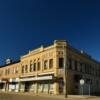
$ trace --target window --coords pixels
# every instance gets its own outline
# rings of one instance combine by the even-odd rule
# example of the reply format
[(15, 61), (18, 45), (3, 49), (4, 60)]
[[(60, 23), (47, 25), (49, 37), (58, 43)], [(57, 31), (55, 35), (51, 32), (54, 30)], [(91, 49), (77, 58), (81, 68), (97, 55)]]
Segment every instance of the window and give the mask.
[(49, 68), (52, 69), (53, 67), (53, 59), (50, 59), (49, 62)]
[(64, 66), (64, 59), (63, 58), (59, 58), (59, 68), (63, 68)]
[(24, 66), (22, 66), (22, 73), (24, 73)]
[(98, 76), (98, 69), (96, 69), (96, 76)]
[(8, 76), (10, 73), (10, 69), (6, 70), (8, 71)]
[(25, 70), (26, 74), (28, 71), (28, 67), (29, 66), (25, 65)]
[(37, 64), (37, 70), (39, 71), (41, 67), (41, 63), (39, 61)]
[(93, 66), (89, 65), (89, 74), (92, 74), (92, 67)]
[(82, 63), (82, 72), (85, 73), (85, 63)]
[(98, 77), (100, 77), (100, 68), (98, 71)]
[(18, 72), (18, 67), (16, 67), (16, 75)]
[(85, 73), (89, 73), (87, 71), (87, 65), (86, 62), (84, 67), (85, 69)]
[(5, 75), (7, 75), (7, 68), (5, 71)]
[(87, 84), (92, 84), (92, 79), (86, 78), (85, 81)]
[(30, 72), (34, 71), (33, 70), (33, 64), (30, 64)]
[(16, 70), (14, 67), (13, 72), (15, 75)]
[(2, 76), (4, 72), (4, 71), (1, 70), (0, 76), (1, 75)]
[(74, 76), (74, 80), (75, 82), (79, 82), (79, 80), (83, 77), (81, 75), (75, 74)]
[(73, 62), (76, 64), (74, 65), (75, 67), (76, 72), (78, 69), (78, 62), (77, 61)]
[(10, 73), (10, 69), (6, 69), (5, 71), (5, 75), (9, 75)]
[(0, 71), (0, 76), (2, 76), (2, 71)]
[(72, 69), (72, 59), (70, 59), (72, 58), (68, 59), (69, 63), (69, 69)]
[(36, 63), (34, 61), (33, 66), (33, 71), (36, 71)]
[(96, 82), (97, 86), (99, 86), (99, 81), (97, 79)]
[(48, 61), (46, 59), (44, 62), (44, 70), (48, 69)]
[(80, 72), (82, 72), (82, 68), (83, 66), (82, 62), (80, 62)]

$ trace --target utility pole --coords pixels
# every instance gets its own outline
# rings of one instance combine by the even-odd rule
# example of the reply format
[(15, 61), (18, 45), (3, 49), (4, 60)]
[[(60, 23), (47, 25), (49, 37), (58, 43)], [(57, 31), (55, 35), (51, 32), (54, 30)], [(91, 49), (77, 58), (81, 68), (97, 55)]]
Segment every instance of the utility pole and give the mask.
[(67, 82), (67, 46), (65, 44), (63, 47), (64, 54), (63, 52), (64, 60), (64, 95), (66, 99), (68, 97), (68, 93)]

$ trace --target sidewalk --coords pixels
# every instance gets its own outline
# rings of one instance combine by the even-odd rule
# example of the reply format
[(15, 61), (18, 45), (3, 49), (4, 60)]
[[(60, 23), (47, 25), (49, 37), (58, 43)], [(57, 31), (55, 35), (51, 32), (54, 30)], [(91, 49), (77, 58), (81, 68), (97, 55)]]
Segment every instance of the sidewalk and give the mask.
[(51, 95), (53, 94), (50, 95), (46, 94), (48, 95), (43, 94), (39, 94), (27, 93), (17, 92), (19, 93), (15, 92), (0, 92), (1, 93), (8, 94), (21, 95), (34, 96), (32, 97), (36, 96), (48, 98), (52, 98), (61, 99), (74, 99), (72, 100), (77, 99), (75, 100), (80, 99), (85, 99), (92, 98), (96, 98), (98, 96), (93, 96), (83, 95), (85, 96), (77, 95), (68, 95), (68, 98), (65, 98), (64, 95)]

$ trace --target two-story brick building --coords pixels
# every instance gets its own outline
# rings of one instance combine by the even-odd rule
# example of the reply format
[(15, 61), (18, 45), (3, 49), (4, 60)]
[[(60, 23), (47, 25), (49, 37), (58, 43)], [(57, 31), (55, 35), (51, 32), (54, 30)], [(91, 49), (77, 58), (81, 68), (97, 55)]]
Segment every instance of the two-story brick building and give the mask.
[[(53, 44), (47, 47), (44, 47), (42, 46), (34, 50), (30, 51), (25, 55), (20, 57), (20, 60), (16, 62), (10, 62), (0, 67), (0, 90), (3, 91), (7, 91), (12, 92), (10, 91), (17, 92), (31, 92), (35, 94), (64, 94), (65, 82), (67, 87), (67, 92), (70, 94), (80, 94), (80, 86), (79, 81), (80, 79), (84, 79), (85, 81), (84, 89), (84, 93), (87, 93), (88, 91), (88, 85), (92, 86), (91, 87), (91, 93), (96, 93), (100, 92), (100, 63), (94, 60), (93, 58), (82, 51), (79, 51), (73, 48), (64, 40), (55, 40)], [(66, 77), (65, 76), (65, 71), (66, 73)], [(65, 80), (65, 78), (66, 79), (66, 83)], [(66, 68), (66, 72), (65, 70)]]

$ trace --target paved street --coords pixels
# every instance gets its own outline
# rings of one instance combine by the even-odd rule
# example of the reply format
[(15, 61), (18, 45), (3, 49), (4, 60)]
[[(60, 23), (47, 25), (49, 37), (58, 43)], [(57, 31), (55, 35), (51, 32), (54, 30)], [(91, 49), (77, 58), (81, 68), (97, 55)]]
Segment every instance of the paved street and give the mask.
[[(52, 100), (50, 99), (54, 100), (58, 100), (56, 99), (61, 100), (65, 100), (65, 98), (62, 97), (64, 96), (36, 96), (24, 94), (18, 94), (4, 93), (0, 93), (0, 100)], [(100, 100), (100, 97), (91, 97), (87, 98), (89, 97), (83, 98), (79, 97), (81, 98), (77, 97), (70, 97), (66, 99), (68, 100)]]

